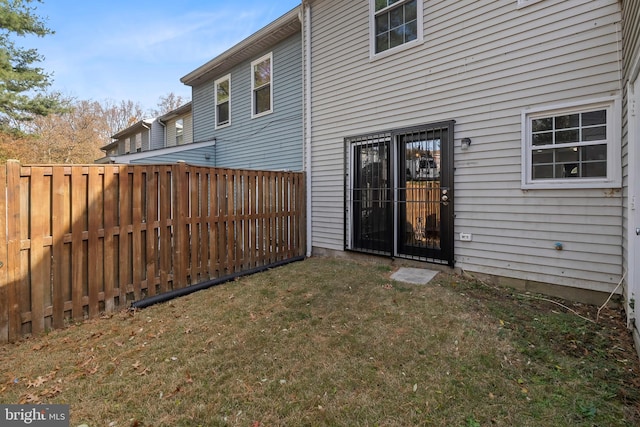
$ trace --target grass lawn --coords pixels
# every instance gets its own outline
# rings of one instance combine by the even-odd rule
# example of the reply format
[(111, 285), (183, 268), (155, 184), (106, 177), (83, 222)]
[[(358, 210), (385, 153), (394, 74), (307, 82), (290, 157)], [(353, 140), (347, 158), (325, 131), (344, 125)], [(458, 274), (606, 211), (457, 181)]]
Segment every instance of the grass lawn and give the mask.
[[(441, 273), (427, 286), (391, 281), (389, 266), (314, 257), (134, 312), (125, 311), (14, 344), (0, 346), (0, 403), (70, 403), (71, 426), (330, 426), (625, 426), (640, 424), (640, 366), (621, 310), (603, 310), (598, 323), (589, 322), (555, 304), (517, 294), (512, 290), (491, 288), (466, 278)], [(595, 307), (565, 303), (583, 316), (595, 319)]]

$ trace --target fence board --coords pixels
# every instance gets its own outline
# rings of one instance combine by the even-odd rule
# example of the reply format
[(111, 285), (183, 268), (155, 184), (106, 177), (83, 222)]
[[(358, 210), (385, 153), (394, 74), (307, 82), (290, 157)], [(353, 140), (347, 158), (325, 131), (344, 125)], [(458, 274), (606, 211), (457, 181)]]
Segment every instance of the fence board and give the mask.
[[(8, 243), (6, 215), (1, 214), (6, 212), (6, 197), (0, 197), (0, 337), (0, 342), (6, 342), (9, 338), (9, 329), (8, 331), (10, 306), (8, 303), (8, 289), (9, 283), (7, 263), (7, 255)], [(0, 194), (7, 194), (7, 184), (6, 167), (0, 167)]]
[(88, 284), (88, 309), (89, 317), (93, 318), (99, 315), (100, 311), (99, 300), (99, 294), (101, 290), (102, 266), (103, 262), (102, 253), (100, 246), (102, 242), (99, 238), (99, 231), (103, 229), (103, 208), (104, 204), (102, 198), (104, 191), (101, 171), (97, 168), (88, 168), (88, 184), (87, 188), (88, 196), (88, 236), (87, 249), (88, 259), (87, 266), (88, 274), (87, 278)]
[(113, 166), (106, 166), (104, 172), (104, 191), (103, 195), (104, 231), (103, 243), (104, 249), (103, 261), (104, 299), (104, 308), (106, 312), (110, 312), (116, 309), (114, 284), (117, 280), (117, 271), (116, 254), (118, 249), (115, 242), (114, 236), (116, 235), (117, 213), (118, 200), (116, 175)]
[(50, 283), (50, 279), (45, 269), (46, 265), (44, 261), (45, 255), (44, 239), (45, 227), (44, 222), (46, 221), (49, 210), (49, 206), (43, 206), (44, 196), (48, 190), (45, 186), (45, 180), (43, 171), (40, 167), (31, 172), (30, 178), (31, 182), (30, 201), (30, 247), (29, 251), (30, 273), (28, 278), (31, 292), (30, 296), (31, 326), (31, 332), (38, 335), (44, 331), (44, 291), (46, 283)]
[(103, 311), (112, 311), (132, 300), (248, 269), (290, 257), (304, 255), (304, 197), (303, 174), (296, 173), (204, 168), (183, 164), (158, 166), (130, 165), (44, 166), (34, 165), (22, 167), (16, 162), (9, 162), (0, 172), (0, 220), (0, 317), (0, 342), (17, 340), (22, 333), (40, 333), (49, 327), (62, 328), (68, 318), (76, 320), (96, 317)]
[(83, 298), (84, 294), (84, 252), (82, 235), (84, 230), (83, 220), (86, 210), (86, 205), (84, 200), (86, 188), (82, 183), (83, 177), (81, 167), (75, 166), (71, 168), (71, 228), (72, 240), (71, 244), (72, 272), (71, 276), (72, 284), (72, 316), (74, 320), (82, 320), (84, 316)]

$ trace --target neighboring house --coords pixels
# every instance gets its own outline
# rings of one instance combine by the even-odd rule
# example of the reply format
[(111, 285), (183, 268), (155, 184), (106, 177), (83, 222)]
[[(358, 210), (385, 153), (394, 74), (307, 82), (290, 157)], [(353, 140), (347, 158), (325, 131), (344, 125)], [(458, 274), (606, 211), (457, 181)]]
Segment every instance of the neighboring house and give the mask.
[[(502, 1), (310, 0), (303, 3), (305, 74), (305, 142), (309, 201), (308, 252), (320, 254), (363, 253), (449, 265), (519, 287), (586, 301), (603, 301), (610, 292), (620, 293), (626, 265), (639, 265), (635, 232), (623, 224), (623, 205), (627, 203), (628, 222), (639, 226), (638, 211), (629, 205), (638, 194), (637, 172), (633, 189), (626, 189), (631, 170), (640, 167), (637, 152), (623, 161), (622, 143), (623, 98), (622, 81), (622, 12), (619, 0), (506, 0)], [(626, 1), (631, 6), (635, 30), (626, 33), (637, 38), (638, 2)], [(625, 155), (640, 137), (633, 127)], [(633, 83), (638, 70), (638, 45), (634, 41), (635, 71)], [(636, 268), (632, 279), (637, 290), (639, 273)]]
[(622, 34), (623, 40), (623, 78), (622, 87), (624, 91), (623, 130), (622, 150), (623, 154), (623, 255), (626, 277), (625, 283), (626, 310), (637, 348), (640, 349), (640, 337), (638, 329), (640, 322), (640, 308), (638, 304), (640, 296), (640, 110), (640, 51), (640, 3), (636, 0), (623, 0), (622, 4), (623, 18)]
[(183, 77), (181, 81), (192, 88), (193, 137), (195, 144), (199, 141), (215, 141), (211, 161), (212, 166), (238, 168), (278, 170), (303, 170), (302, 65), (301, 24), (299, 14), (301, 7), (297, 7), (215, 58)]
[(101, 149), (107, 154), (96, 162), (101, 163), (159, 164), (174, 163), (180, 161), (195, 165), (212, 166), (215, 141), (211, 140), (197, 142), (193, 142), (191, 103), (188, 103), (158, 118), (142, 120), (112, 136), (113, 142)]

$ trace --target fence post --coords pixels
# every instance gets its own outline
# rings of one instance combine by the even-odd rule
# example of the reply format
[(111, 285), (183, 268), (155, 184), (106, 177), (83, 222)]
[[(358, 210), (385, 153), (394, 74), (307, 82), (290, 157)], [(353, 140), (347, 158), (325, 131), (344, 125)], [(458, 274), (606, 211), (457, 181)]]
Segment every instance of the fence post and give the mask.
[(5, 268), (7, 269), (6, 303), (8, 311), (8, 341), (12, 342), (20, 338), (21, 332), (21, 309), (18, 296), (18, 284), (20, 280), (21, 267), (20, 258), (20, 243), (21, 232), (20, 227), (21, 223), (20, 218), (21, 211), (20, 192), (20, 163), (15, 160), (8, 160), (6, 168), (6, 173), (7, 177), (6, 181), (7, 241), (7, 260)]
[(187, 231), (187, 225), (188, 221), (187, 217), (189, 202), (189, 179), (187, 171), (187, 167), (184, 162), (180, 162), (172, 167), (173, 175), (173, 188), (175, 204), (174, 215), (175, 254), (174, 271), (174, 288), (182, 288), (188, 285), (186, 275), (186, 271), (189, 253), (189, 237)]

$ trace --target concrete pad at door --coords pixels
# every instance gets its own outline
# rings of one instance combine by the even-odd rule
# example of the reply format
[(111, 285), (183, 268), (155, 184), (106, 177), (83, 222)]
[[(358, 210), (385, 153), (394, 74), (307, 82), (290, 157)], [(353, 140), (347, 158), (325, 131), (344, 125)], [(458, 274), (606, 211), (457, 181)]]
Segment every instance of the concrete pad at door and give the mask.
[(436, 271), (426, 269), (402, 267), (390, 276), (393, 280), (416, 284), (426, 284), (434, 278), (438, 272)]

